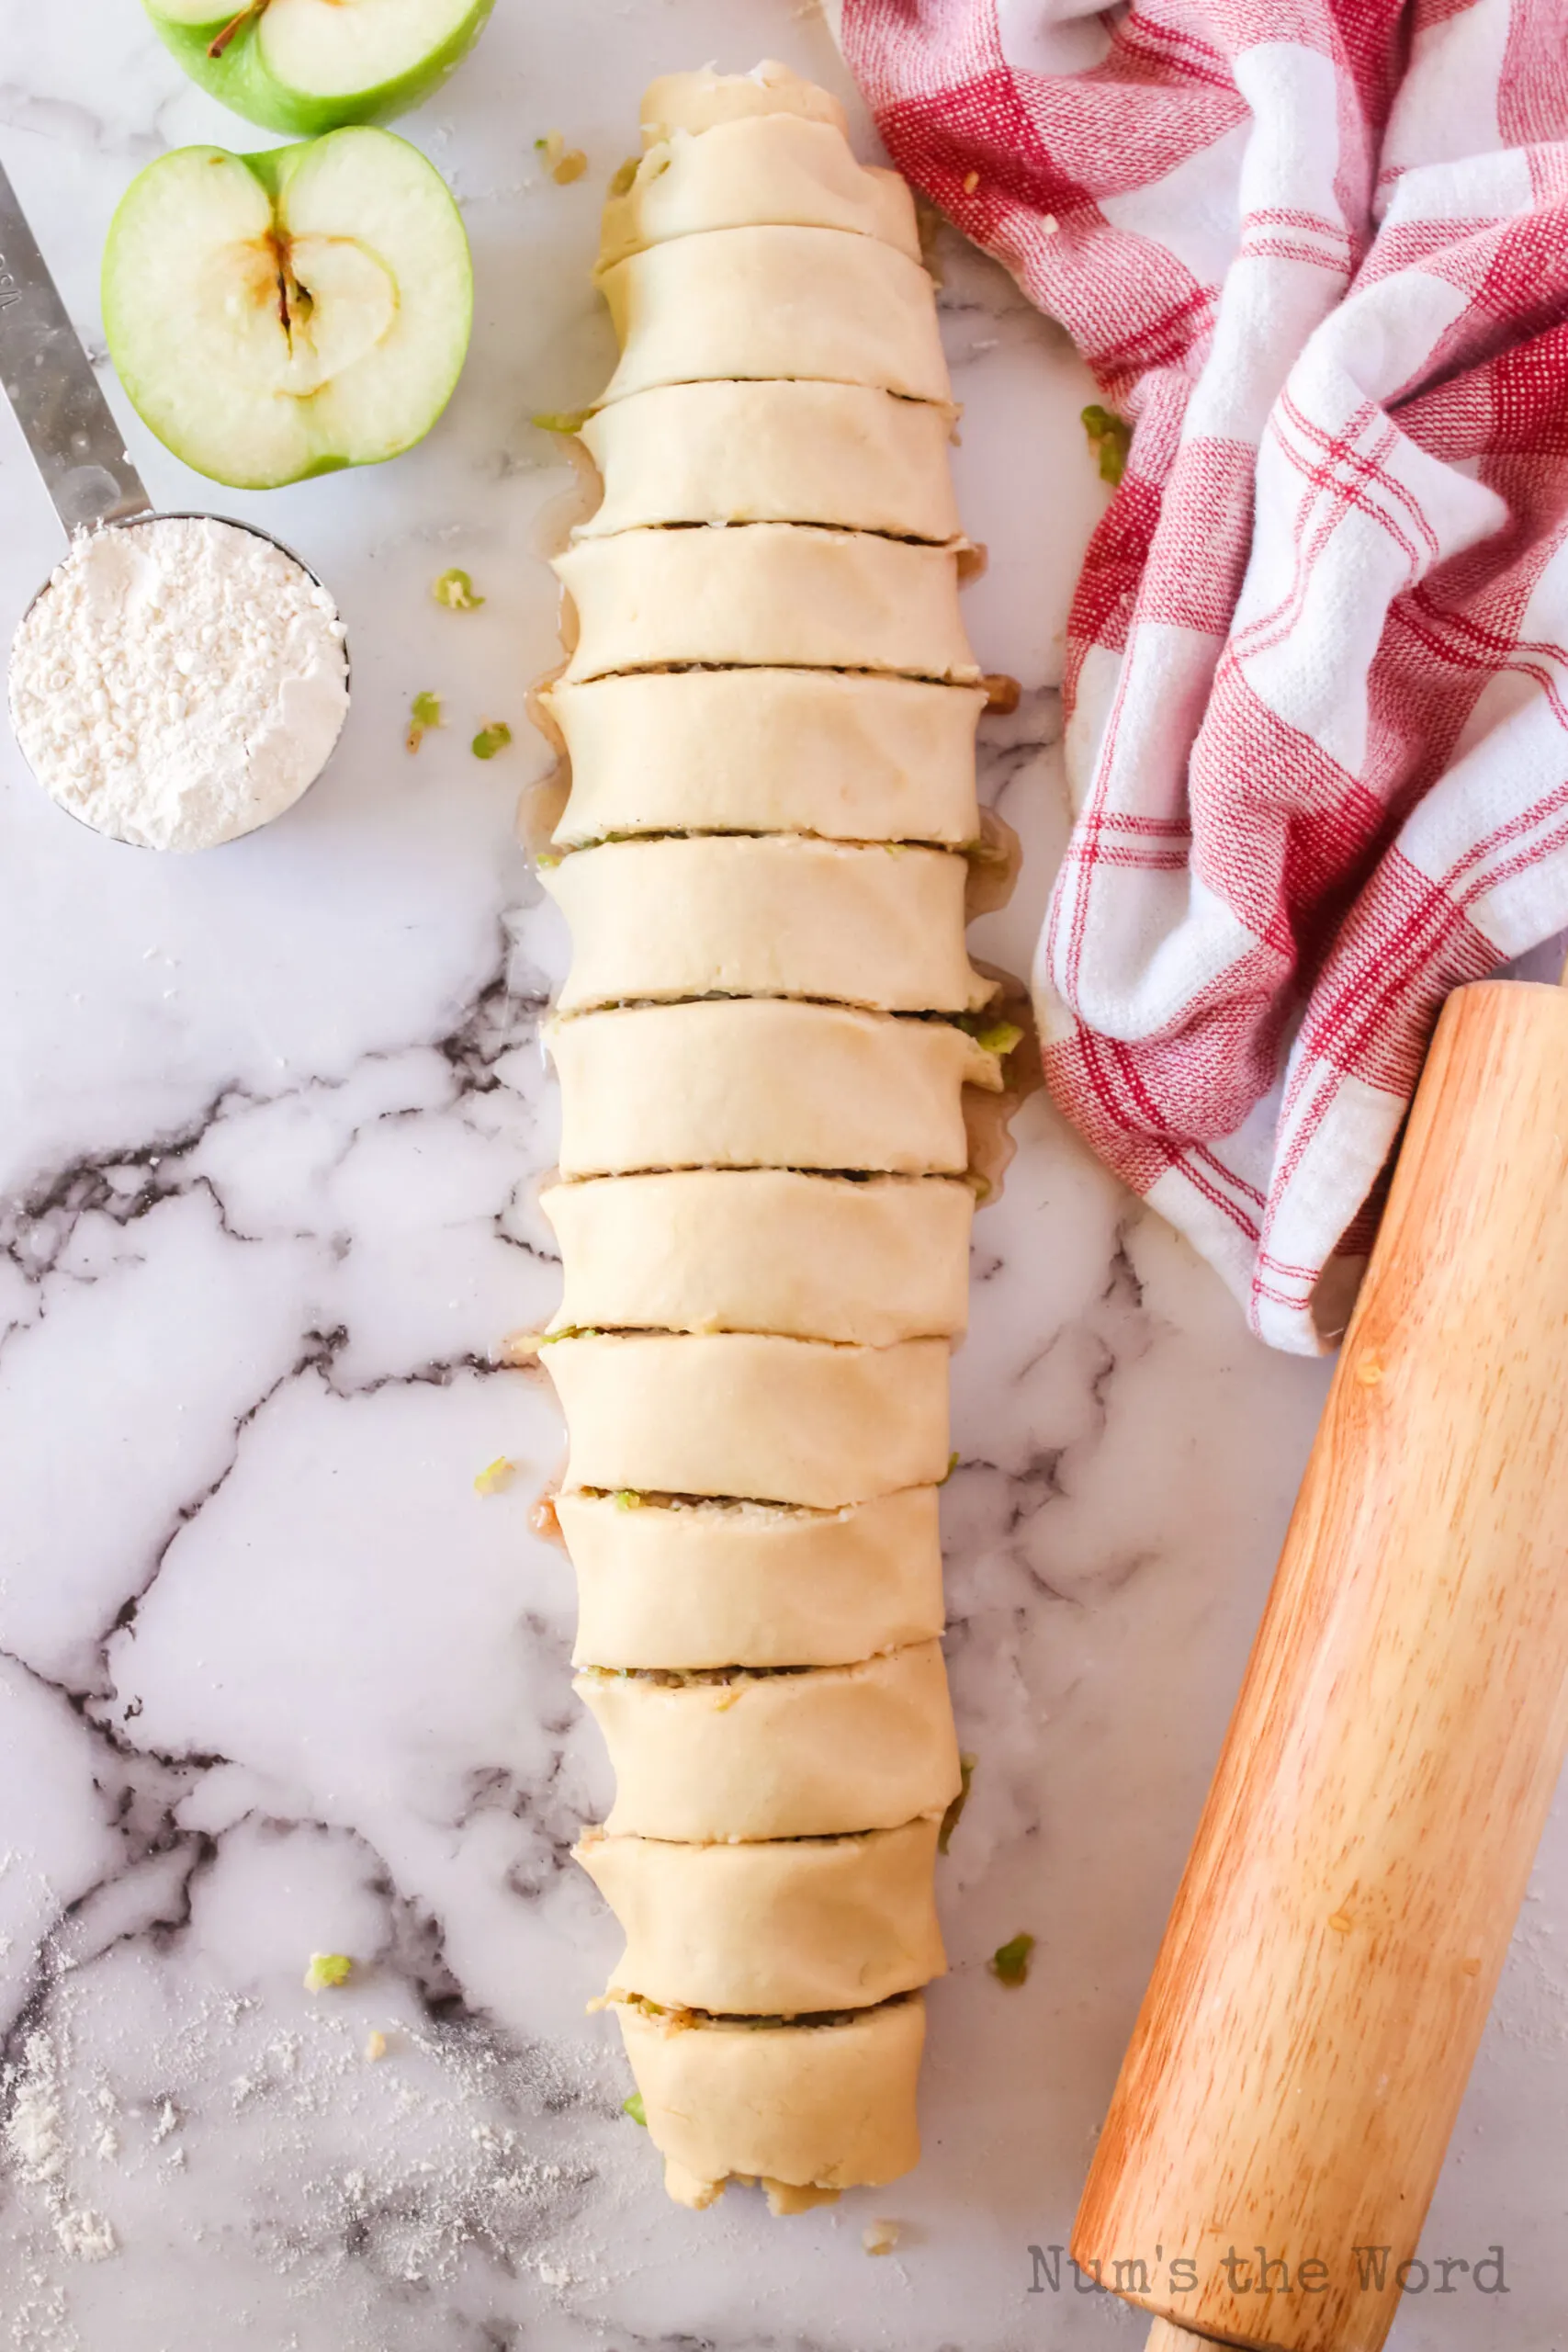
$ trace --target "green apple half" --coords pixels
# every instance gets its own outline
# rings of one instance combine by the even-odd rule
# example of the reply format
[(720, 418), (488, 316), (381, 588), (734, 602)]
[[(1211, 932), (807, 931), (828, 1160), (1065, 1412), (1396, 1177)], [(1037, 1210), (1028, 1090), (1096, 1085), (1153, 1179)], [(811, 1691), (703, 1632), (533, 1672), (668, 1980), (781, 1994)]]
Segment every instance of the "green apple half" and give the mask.
[(423, 437), (446, 404), (463, 367), (472, 320), (472, 273), (468, 241), (456, 203), (438, 173), (414, 147), (383, 130), (357, 127), (248, 157), (207, 146), (174, 151), (148, 166), (128, 190), (111, 224), (103, 264), (103, 306), (108, 349), (126, 391), (145, 423), (178, 458), (215, 481), (235, 487), (273, 488), (315, 473), (390, 458)]
[(248, 120), (297, 136), (310, 137), (350, 124), (384, 120), (414, 107), (454, 70), (482, 30), (495, 0), (145, 0), (149, 15), (164, 42), (192, 79)]

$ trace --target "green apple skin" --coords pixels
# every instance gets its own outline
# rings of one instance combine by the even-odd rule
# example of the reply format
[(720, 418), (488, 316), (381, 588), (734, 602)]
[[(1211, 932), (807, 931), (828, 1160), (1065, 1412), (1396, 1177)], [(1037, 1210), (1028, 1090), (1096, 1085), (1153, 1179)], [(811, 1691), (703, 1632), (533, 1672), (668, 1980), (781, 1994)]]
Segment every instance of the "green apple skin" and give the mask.
[(290, 88), (276, 78), (266, 62), (261, 37), (262, 18), (246, 22), (217, 60), (208, 55), (209, 45), (237, 13), (242, 1), (218, 8), (199, 25), (166, 15), (152, 0), (144, 0), (146, 11), (163, 41), (191, 80), (249, 122), (308, 141), (346, 126), (386, 122), (413, 109), (450, 77), (477, 41), (494, 8), (495, 0), (476, 0), (468, 16), (440, 46), (402, 74), (354, 94), (324, 96)]
[[(109, 354), (127, 395), (150, 430), (185, 464), (230, 488), (267, 489), (398, 456), (423, 439), (444, 412), (462, 372), (473, 324), (473, 280), (470, 251), (457, 203), (435, 167), (412, 144), (379, 128), (351, 126), (320, 139), (240, 156), (216, 147), (173, 150), (146, 167), (127, 191), (110, 224), (102, 266), (102, 308)], [(377, 256), (367, 266), (387, 278), (395, 322), (391, 334), (361, 345), (359, 376), (347, 389), (330, 379), (297, 400), (280, 399), (276, 366), (254, 352), (254, 327), (273, 342), (279, 336), (276, 275), (268, 265), (264, 295), (243, 305), (252, 323), (252, 354), (237, 353), (227, 327), (232, 305), (218, 305), (205, 320), (193, 288), (207, 282), (209, 253), (238, 254), (281, 230), (288, 239), (312, 233), (339, 247), (358, 247), (374, 212), (351, 202), (327, 219), (310, 219), (310, 192), (347, 163), (373, 196), (378, 175), (394, 203), (406, 208), (411, 191), (425, 215), (413, 240), (404, 232), (403, 275)], [(149, 234), (146, 219), (178, 174), (187, 181), (194, 220), (217, 226), (209, 254), (195, 241), (178, 254), (168, 232)], [(235, 223), (214, 221), (226, 198), (248, 209)], [(306, 216), (303, 225), (288, 220), (291, 193)]]

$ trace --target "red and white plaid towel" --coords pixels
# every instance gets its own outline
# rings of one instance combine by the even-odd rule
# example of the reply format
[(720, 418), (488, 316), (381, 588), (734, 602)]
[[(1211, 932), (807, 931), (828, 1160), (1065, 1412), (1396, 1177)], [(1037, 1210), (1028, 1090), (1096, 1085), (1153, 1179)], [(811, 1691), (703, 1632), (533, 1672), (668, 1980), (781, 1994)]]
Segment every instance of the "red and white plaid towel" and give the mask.
[(1034, 975), (1051, 1090), (1096, 1148), (1219, 1267), (1266, 1340), (1305, 1353), (1341, 1321), (1377, 1194), (1442, 997), (1568, 924), (1568, 7), (1555, 0), (1158, 0), (1091, 14), (1061, 0), (839, 0), (839, 36), (896, 163), (1068, 329), (1134, 435), (1124, 480), (1090, 546), (1069, 625), (1067, 748), (1077, 819)]

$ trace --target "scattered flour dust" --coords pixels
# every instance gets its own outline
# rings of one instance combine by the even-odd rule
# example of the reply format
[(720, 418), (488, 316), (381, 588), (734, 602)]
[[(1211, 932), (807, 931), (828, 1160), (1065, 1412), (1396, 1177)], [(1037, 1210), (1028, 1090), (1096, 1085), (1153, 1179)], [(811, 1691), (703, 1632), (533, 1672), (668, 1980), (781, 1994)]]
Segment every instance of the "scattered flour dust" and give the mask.
[[(281, 2031), (256, 1997), (210, 1995), (186, 2013), (170, 2042), (120, 2050), (76, 2010), (80, 1989), (56, 1999), (51, 2030), (34, 2029), (0, 2078), (0, 2198), (12, 2188), (64, 2255), (79, 2262), (139, 2251), (135, 2220), (117, 2229), (74, 2193), (73, 2180), (111, 2176), (117, 2198), (137, 2178), (155, 2180), (160, 2208), (178, 2211), (182, 2235), (195, 2245), (214, 2227), (209, 2151), (252, 2169), (248, 2253), (306, 2301), (350, 2267), (426, 2290), (453, 2280), (470, 2256), (530, 2277), (552, 2298), (603, 2290), (612, 2234), (584, 2209), (588, 2189), (605, 2176), (602, 2154), (574, 2144), (573, 2120), (602, 2121), (599, 2068), (582, 2054), (548, 2044), (517, 2045), (482, 2018), (399, 2018), (376, 2064), (367, 2063), (364, 2018), (315, 2016)], [(12, 2310), (0, 2291), (0, 2333), (28, 2352), (76, 2352), (68, 2267), (44, 2260), (25, 2309)], [(127, 2095), (128, 2075), (161, 2087)], [(642, 2187), (641, 2165), (629, 2172), (629, 2194)]]
[(154, 516), (134, 525), (81, 535), (18, 628), (10, 662), (10, 706), (17, 740), (37, 778), (61, 806), (110, 839), (157, 849), (190, 852), (252, 832), (292, 805), (321, 773), (340, 732), (349, 698), (344, 629), (328, 594), (291, 556), (254, 532), (209, 517)]
[(89, 2209), (73, 2204), (67, 2180), (70, 2148), (57, 2055), (48, 2034), (36, 2030), (27, 2037), (20, 2064), (11, 2083), (11, 2109), (5, 2129), (6, 2150), (19, 2178), (40, 2193), (60, 2246), (70, 2257), (85, 2261), (104, 2260), (118, 2250), (111, 2224)]

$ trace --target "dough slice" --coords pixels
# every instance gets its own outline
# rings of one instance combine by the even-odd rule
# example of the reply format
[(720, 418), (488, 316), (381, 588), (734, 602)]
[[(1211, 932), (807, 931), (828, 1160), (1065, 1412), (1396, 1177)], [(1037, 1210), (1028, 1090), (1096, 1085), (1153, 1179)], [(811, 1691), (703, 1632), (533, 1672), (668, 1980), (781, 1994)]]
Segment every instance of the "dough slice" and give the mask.
[(604, 481), (604, 501), (598, 511), (572, 535), (580, 540), (646, 526), (772, 521), (825, 525), (948, 545), (962, 537), (948, 458), (952, 422), (948, 411), (851, 384), (783, 381), (689, 383), (649, 390), (603, 410), (584, 423), (581, 434)]
[(574, 1852), (616, 1915), (627, 1940), (611, 1987), (665, 2005), (737, 2015), (792, 2015), (871, 2007), (942, 1974), (945, 1960), (932, 1894), (939, 1822), (933, 1818), (852, 1838), (696, 1846), (589, 1832)]
[(973, 1193), (964, 1182), (938, 1178), (849, 1180), (787, 1170), (694, 1170), (587, 1180), (547, 1188), (540, 1201), (560, 1244), (566, 1287), (552, 1328), (681, 1331), (751, 1331), (882, 1347), (912, 1338), (958, 1335), (965, 1326)]
[(681, 1502), (562, 1492), (555, 1506), (577, 1578), (580, 1611), (574, 1662), (611, 1668), (687, 1668), (845, 1664), (941, 1636), (944, 1623), (937, 1488), (922, 1486), (829, 1513), (747, 1502)]
[(666, 2160), (666, 2187), (676, 2200), (701, 2208), (712, 2202), (730, 2177), (761, 2179), (775, 2211), (800, 2210), (807, 2202), (777, 2196), (773, 2185), (829, 2190), (885, 2184), (911, 2170), (919, 2157), (915, 2090), (924, 2039), (924, 2004), (916, 1993), (839, 2022), (807, 2025), (757, 2025), (713, 2019), (684, 2022), (617, 2002), (615, 2011), (654, 2143)]
[(738, 1000), (606, 1011), (550, 1022), (545, 1035), (558, 1075), (562, 1102), (561, 1173), (570, 1177), (682, 1168), (773, 1167), (920, 1174), (963, 1174), (968, 1155), (960, 1092), (966, 1082), (1000, 1091), (999, 1061), (953, 1023), (776, 1000)]
[(933, 284), (921, 265), (885, 242), (832, 229), (776, 225), (719, 230), (653, 246), (606, 269), (601, 280), (622, 356), (598, 407), (660, 384), (733, 379), (803, 379), (863, 384), (945, 405), (951, 401), (951, 383), (938, 330)]
[(581, 541), (553, 559), (553, 567), (576, 605), (580, 634), (564, 675), (569, 684), (617, 672), (692, 664), (810, 667), (891, 673), (965, 684), (980, 678), (960, 615), (956, 553), (944, 548), (805, 526), (765, 523), (722, 529), (639, 530)]
[(556, 1340), (543, 1353), (566, 1418), (570, 1446), (565, 1487), (778, 1501), (828, 1510), (943, 1479), (948, 1464), (948, 1345), (942, 1339), (911, 1340), (886, 1349), (828, 1346), (780, 1337), (727, 1334), (709, 1336), (586, 1336)]
[(807, 120), (829, 124), (847, 139), (848, 120), (840, 103), (829, 93), (775, 60), (763, 60), (747, 74), (724, 75), (708, 67), (656, 77), (642, 96), (639, 118), (646, 145), (653, 145), (681, 130), (697, 133), (727, 122), (770, 114), (792, 114)]
[(913, 192), (895, 171), (859, 164), (839, 126), (791, 112), (737, 117), (697, 132), (678, 128), (651, 141), (637, 164), (622, 167), (604, 208), (599, 271), (652, 245), (694, 233), (764, 224), (793, 224), (846, 232), (881, 240), (919, 262), (920, 252)]
[(666, 1001), (713, 994), (813, 998), (895, 1011), (970, 1012), (987, 1002), (997, 988), (970, 967), (964, 946), (966, 861), (938, 849), (854, 845), (784, 836), (670, 838), (604, 844), (572, 855), (541, 876), (570, 926), (573, 958), (557, 1009), (564, 1013), (637, 1001)]
[(939, 1818), (962, 1787), (960, 1767), (942, 1649), (934, 1640), (852, 1666), (671, 1684), (641, 1677), (580, 1673), (574, 1686), (600, 1724), (616, 1776), (616, 1798), (604, 1826), (609, 1833), (696, 1843), (827, 1836), (900, 1826), (920, 1815)]
[(974, 743), (985, 692), (897, 678), (762, 668), (738, 672), (657, 673), (549, 688), (540, 696), (567, 745), (571, 769), (570, 797), (553, 838), (561, 847), (585, 844), (616, 832), (795, 831), (847, 840), (967, 843), (979, 837)]

